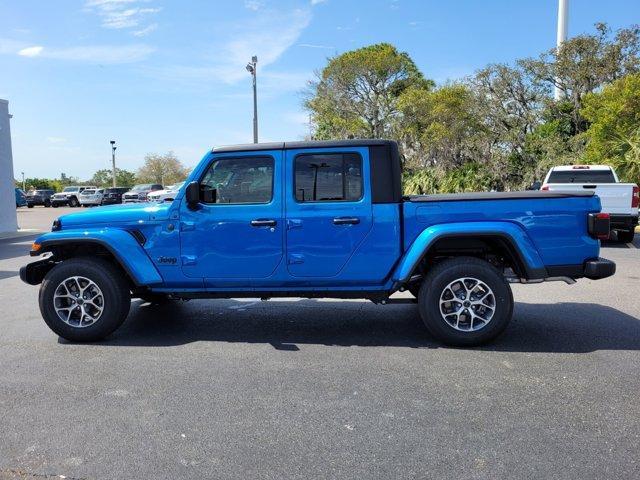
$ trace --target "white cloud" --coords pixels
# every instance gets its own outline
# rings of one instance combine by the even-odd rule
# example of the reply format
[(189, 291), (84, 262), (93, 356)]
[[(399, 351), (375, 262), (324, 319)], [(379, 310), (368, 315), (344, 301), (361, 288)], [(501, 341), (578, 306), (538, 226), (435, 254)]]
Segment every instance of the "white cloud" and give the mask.
[(112, 29), (122, 29), (139, 27), (147, 16), (160, 12), (161, 8), (153, 7), (144, 7), (143, 5), (149, 3), (150, 0), (89, 0), (84, 4), (87, 11), (97, 13), (102, 19), (102, 27)]
[(143, 29), (132, 32), (133, 35), (137, 37), (142, 37), (147, 35), (154, 31), (158, 28), (158, 23), (153, 23), (155, 24), (151, 24)]
[(152, 47), (145, 44), (117, 45), (92, 45), (60, 48), (28, 45), (24, 42), (0, 38), (0, 54), (11, 55), (17, 55), (34, 58), (42, 58), (100, 64), (117, 64), (138, 62), (144, 59), (156, 50)]
[(315, 44), (301, 43), (296, 45), (299, 47), (305, 48), (320, 49), (335, 49), (335, 47), (333, 46)]
[(255, 11), (259, 10), (264, 7), (265, 4), (263, 0), (245, 0), (244, 4), (246, 8), (250, 10)]
[(311, 21), (311, 12), (306, 9), (297, 9), (290, 12), (261, 11), (259, 15), (238, 25), (230, 35), (228, 40), (220, 49), (218, 54), (214, 60), (214, 66), (218, 73), (219, 79), (227, 83), (234, 83), (246, 76), (245, 65), (253, 55), (258, 55), (258, 67), (259, 71), (278, 60), (282, 54), (294, 44)]
[(44, 48), (43, 46), (30, 46), (32, 47), (28, 47), (18, 50), (17, 54), (21, 56), (31, 57), (35, 57), (39, 55), (40, 55)]

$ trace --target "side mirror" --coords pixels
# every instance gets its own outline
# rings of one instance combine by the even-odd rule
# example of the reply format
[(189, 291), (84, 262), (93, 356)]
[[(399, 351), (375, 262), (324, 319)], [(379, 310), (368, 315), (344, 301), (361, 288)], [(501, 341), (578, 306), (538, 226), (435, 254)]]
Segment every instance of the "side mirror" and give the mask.
[(189, 183), (186, 188), (185, 195), (186, 201), (189, 208), (195, 208), (199, 202), (200, 198), (200, 188), (199, 183), (194, 181)]

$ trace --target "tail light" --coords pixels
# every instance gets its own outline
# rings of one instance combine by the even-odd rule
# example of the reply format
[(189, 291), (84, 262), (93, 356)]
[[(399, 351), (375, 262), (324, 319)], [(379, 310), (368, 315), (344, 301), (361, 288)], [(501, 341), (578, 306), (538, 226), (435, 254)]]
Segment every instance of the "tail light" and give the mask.
[(610, 235), (610, 215), (607, 213), (591, 213), (588, 217), (588, 232), (592, 237), (604, 240), (608, 239)]
[(546, 191), (550, 190), (549, 189), (549, 186), (545, 184), (545, 186), (544, 184), (541, 188), (541, 190)]
[(634, 208), (638, 208), (640, 204), (640, 190), (638, 186), (634, 185), (633, 189), (631, 207)]

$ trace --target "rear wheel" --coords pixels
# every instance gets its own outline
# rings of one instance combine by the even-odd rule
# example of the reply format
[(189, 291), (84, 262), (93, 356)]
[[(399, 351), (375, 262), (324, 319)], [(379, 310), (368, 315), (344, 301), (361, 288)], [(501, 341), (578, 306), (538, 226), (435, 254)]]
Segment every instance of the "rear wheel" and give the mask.
[(635, 230), (632, 226), (629, 230), (618, 230), (617, 233), (617, 238), (619, 242), (624, 243), (629, 243), (633, 242), (635, 234)]
[(496, 338), (507, 326), (512, 316), (513, 306), (513, 296), (509, 285), (499, 271), (486, 261), (471, 257), (458, 257), (446, 260), (435, 266), (427, 275), (420, 289), (418, 300), (421, 318), (431, 334), (445, 344), (456, 346), (476, 346)]
[(31, 203), (28, 203), (27, 206), (28, 208), (32, 208), (35, 206)]
[(51, 205), (51, 203), (49, 199), (48, 199), (44, 201), (44, 207), (49, 208)]
[(56, 203), (52, 203), (52, 207), (54, 208), (58, 208), (60, 206)]
[(129, 287), (122, 275), (112, 264), (102, 259), (86, 258), (75, 258), (61, 262), (47, 273), (41, 286), (39, 296), (39, 304), (42, 315), (49, 328), (61, 337), (74, 342), (89, 342), (99, 340), (109, 335), (121, 325), (127, 316), (130, 308), (130, 296)]

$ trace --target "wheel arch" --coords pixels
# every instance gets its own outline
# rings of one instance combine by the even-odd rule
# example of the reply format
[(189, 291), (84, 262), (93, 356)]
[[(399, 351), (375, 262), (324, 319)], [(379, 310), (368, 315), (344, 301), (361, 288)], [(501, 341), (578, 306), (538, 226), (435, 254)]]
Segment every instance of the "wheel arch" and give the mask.
[(476, 225), (462, 224), (448, 224), (429, 227), (420, 234), (406, 252), (395, 271), (393, 278), (397, 286), (406, 285), (414, 275), (418, 274), (422, 267), (427, 267), (435, 259), (444, 257), (449, 258), (459, 256), (473, 256), (486, 259), (490, 255), (504, 256), (508, 264), (520, 278), (533, 279), (540, 279), (548, 276), (546, 269), (533, 243), (525, 232), (518, 226), (504, 222), (493, 222), (490, 224)]

